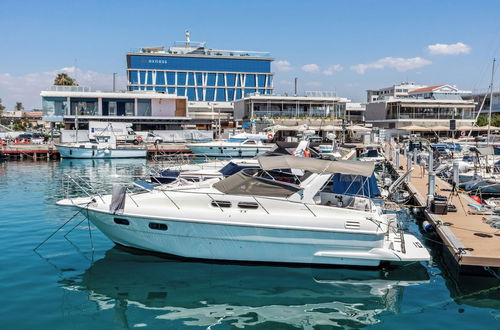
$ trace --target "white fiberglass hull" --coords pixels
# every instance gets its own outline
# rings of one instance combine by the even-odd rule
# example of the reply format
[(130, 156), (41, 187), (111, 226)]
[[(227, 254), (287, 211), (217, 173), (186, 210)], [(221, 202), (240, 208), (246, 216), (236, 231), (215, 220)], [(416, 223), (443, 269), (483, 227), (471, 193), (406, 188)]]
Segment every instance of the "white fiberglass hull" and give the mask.
[[(403, 241), (390, 236), (391, 232), (380, 231), (366, 232), (357, 229), (351, 230), (344, 227), (343, 210), (336, 210), (340, 217), (334, 216), (324, 217), (325, 212), (332, 214), (335, 210), (311, 207), (317, 215), (317, 219), (307, 216), (308, 210), (297, 204), (297, 209), (273, 215), (272, 211), (268, 214), (262, 210), (222, 211), (216, 208), (197, 215), (193, 210), (183, 209), (181, 200), (180, 208), (166, 207), (156, 213), (146, 216), (137, 214), (132, 207), (122, 215), (110, 214), (105, 207), (90, 205), (84, 213), (94, 225), (115, 243), (129, 247), (190, 258), (220, 260), (258, 262), (320, 264), (363, 266), (377, 266), (383, 261), (397, 264), (429, 260), (429, 252), (411, 235), (404, 235)], [(401, 243), (405, 245), (404, 249), (395, 250), (394, 246)], [(324, 227), (329, 223), (338, 223), (337, 228)], [(58, 203), (69, 206), (72, 202), (66, 200)], [(218, 220), (210, 220), (217, 211), (219, 215)], [(134, 198), (139, 205), (143, 204), (138, 195)], [(165, 198), (163, 203), (169, 204), (169, 199)], [(172, 200), (180, 201), (174, 196)], [(145, 209), (137, 207), (137, 211)], [(350, 219), (356, 219), (355, 214)], [(312, 221), (303, 221), (308, 218)]]
[(105, 149), (83, 148), (69, 146), (55, 145), (60, 154), (62, 158), (69, 158), (92, 159), (99, 159), (122, 158), (147, 158), (147, 149), (124, 148), (110, 149)]
[(262, 154), (267, 151), (271, 150), (272, 146), (257, 145), (259, 146), (241, 145), (237, 143), (233, 145), (224, 145), (216, 144), (212, 145), (204, 144), (192, 144), (186, 145), (194, 154), (212, 157), (254, 157)]

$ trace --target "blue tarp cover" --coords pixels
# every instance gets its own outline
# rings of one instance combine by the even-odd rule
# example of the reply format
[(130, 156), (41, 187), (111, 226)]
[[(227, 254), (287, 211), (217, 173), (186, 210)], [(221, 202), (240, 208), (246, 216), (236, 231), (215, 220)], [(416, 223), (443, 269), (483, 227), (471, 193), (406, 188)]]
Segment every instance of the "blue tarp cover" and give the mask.
[(337, 194), (354, 195), (363, 196), (367, 197), (372, 198), (376, 196), (380, 196), (380, 189), (378, 188), (376, 179), (374, 174), (369, 178), (362, 176), (351, 175), (341, 174), (335, 174), (332, 179), (333, 185), (332, 192)]

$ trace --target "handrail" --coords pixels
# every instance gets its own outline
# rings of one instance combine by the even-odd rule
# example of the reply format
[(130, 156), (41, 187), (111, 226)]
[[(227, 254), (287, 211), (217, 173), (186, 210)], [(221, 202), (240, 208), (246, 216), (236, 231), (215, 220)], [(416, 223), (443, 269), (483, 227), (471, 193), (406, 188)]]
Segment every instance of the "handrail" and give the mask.
[(180, 208), (171, 197), (167, 195), (167, 193), (163, 190), (161, 190), (164, 195), (175, 205), (178, 210), (180, 210)]
[(264, 211), (268, 214), (270, 214), (268, 210), (259, 202), (255, 196), (252, 196), (253, 198)]

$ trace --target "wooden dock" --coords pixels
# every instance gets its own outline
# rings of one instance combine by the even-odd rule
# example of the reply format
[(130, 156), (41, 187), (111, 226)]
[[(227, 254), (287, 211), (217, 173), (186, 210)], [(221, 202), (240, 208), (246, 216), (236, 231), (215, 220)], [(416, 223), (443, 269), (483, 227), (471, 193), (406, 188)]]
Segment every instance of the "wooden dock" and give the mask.
[[(13, 144), (11, 145), (5, 145), (0, 148), (0, 153), (2, 153), (7, 160), (32, 160), (36, 161), (41, 160), (53, 160), (61, 158), (60, 157), (59, 153), (53, 144)], [(163, 143), (158, 145), (150, 144), (146, 145), (148, 152), (148, 158), (153, 159), (174, 154), (190, 154), (191, 152), (184, 144), (172, 143)], [(128, 143), (127, 148), (143, 148), (145, 145), (137, 146)]]
[[(467, 194), (459, 193), (451, 197), (451, 185), (443, 180), (436, 177), (436, 194), (447, 196), (456, 207), (458, 212), (449, 212), (445, 216), (432, 213), (429, 208), (423, 208), (423, 213), (425, 217), (434, 227), (437, 233), (460, 269), (482, 268), (486, 267), (499, 274), (500, 260), (500, 229), (495, 229), (483, 221), (484, 215), (469, 214), (474, 209), (467, 204), (475, 203)], [(422, 178), (420, 166), (413, 164), (414, 170), (406, 186), (415, 201), (419, 206), (426, 207), (428, 190), (428, 171)], [(404, 155), (400, 155), (400, 169), (395, 168), (394, 161), (389, 161), (394, 171), (399, 175), (406, 173), (407, 161)], [(387, 159), (391, 158), (386, 154)]]

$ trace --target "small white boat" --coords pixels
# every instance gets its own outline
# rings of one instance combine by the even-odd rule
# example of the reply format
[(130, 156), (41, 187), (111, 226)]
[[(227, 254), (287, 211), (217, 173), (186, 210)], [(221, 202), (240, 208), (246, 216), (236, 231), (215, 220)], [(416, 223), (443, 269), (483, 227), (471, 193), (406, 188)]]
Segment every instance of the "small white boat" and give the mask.
[(114, 194), (110, 195), (61, 200), (58, 205), (85, 209), (84, 215), (111, 240), (118, 244), (134, 248), (191, 258), (240, 261), (368, 266), (378, 266), (382, 262), (398, 264), (430, 260), (429, 253), (416, 237), (402, 231), (394, 215), (383, 214), (370, 198), (336, 193), (328, 185), (335, 173), (359, 176), (367, 178), (373, 174), (374, 164), (369, 162), (349, 161), (330, 161), (290, 156), (259, 157), (260, 170), (244, 170), (222, 180), (216, 179), (203, 182), (198, 188), (158, 189), (142, 193), (131, 195), (121, 186), (114, 187)]
[(143, 148), (117, 148), (115, 137), (102, 135), (100, 136), (96, 136), (96, 142), (86, 142), (78, 143), (78, 142), (67, 144), (62, 144), (54, 145), (59, 152), (62, 158), (100, 159), (121, 158), (147, 158), (147, 149)]
[(264, 153), (265, 152), (271, 150), (274, 144), (270, 144), (264, 143), (260, 140), (256, 139), (247, 139), (241, 142), (239, 141), (234, 142), (228, 141), (217, 141), (202, 143), (187, 144), (187, 147), (196, 155), (215, 157), (254, 157)]

